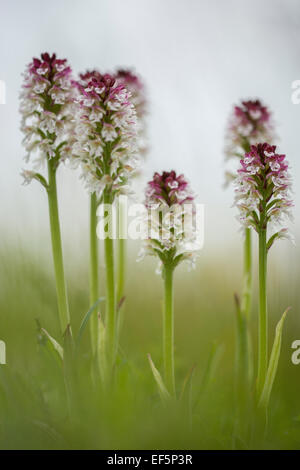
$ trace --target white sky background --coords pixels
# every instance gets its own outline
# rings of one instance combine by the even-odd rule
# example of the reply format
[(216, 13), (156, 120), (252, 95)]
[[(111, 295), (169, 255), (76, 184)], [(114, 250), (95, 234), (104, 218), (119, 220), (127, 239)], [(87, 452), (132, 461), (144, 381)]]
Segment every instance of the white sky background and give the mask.
[[(300, 203), (299, 178), (300, 165), (299, 152), (300, 107), (291, 103), (291, 82), (300, 78), (300, 2), (296, 0), (63, 0), (42, 1), (38, 0), (0, 0), (0, 78), (6, 82), (7, 103), (0, 106), (0, 210), (1, 238), (6, 232), (14, 239), (29, 238), (37, 244), (48, 230), (47, 200), (43, 190), (36, 182), (24, 188), (19, 172), (24, 165), (19, 127), (18, 96), (22, 80), (20, 75), (31, 58), (43, 52), (56, 52), (59, 57), (68, 59), (75, 73), (96, 67), (102, 71), (111, 70), (118, 66), (134, 66), (147, 83), (149, 103), (149, 135), (151, 150), (145, 165), (145, 175), (148, 179), (154, 170), (173, 169), (186, 174), (199, 196), (199, 201), (206, 204), (206, 243), (211, 244), (239, 240), (238, 225), (234, 220), (235, 210), (230, 208), (232, 201), (232, 191), (222, 189), (224, 168), (223, 160), (224, 130), (232, 105), (242, 98), (258, 96), (273, 109), (281, 139), (280, 150), (288, 155), (293, 171), (296, 203), (295, 216)], [(64, 235), (80, 248), (81, 240), (86, 236), (88, 199), (77, 175), (62, 167), (59, 177), (59, 189)]]

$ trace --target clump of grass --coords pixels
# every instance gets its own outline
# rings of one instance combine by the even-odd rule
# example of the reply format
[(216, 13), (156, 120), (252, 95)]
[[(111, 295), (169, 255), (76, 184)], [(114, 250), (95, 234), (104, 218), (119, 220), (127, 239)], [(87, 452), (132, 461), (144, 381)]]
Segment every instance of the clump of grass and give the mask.
[[(135, 251), (130, 246), (130, 254), (126, 317), (120, 339), (122, 352), (118, 360), (115, 383), (111, 397), (104, 398), (100, 384), (95, 385), (91, 377), (90, 338), (86, 329), (80, 343), (79, 384), (82, 408), (75, 409), (72, 423), (67, 413), (65, 389), (61, 365), (40, 340), (35, 318), (55, 336), (61, 329), (55, 313), (56, 305), (55, 284), (52, 277), (51, 265), (35, 261), (31, 251), (6, 248), (1, 252), (0, 287), (0, 336), (7, 344), (7, 365), (0, 367), (0, 397), (1, 405), (0, 448), (109, 448), (138, 449), (145, 448), (232, 449), (232, 434), (234, 430), (234, 411), (237, 405), (232, 393), (234, 380), (233, 307), (230, 294), (238, 282), (238, 274), (227, 278), (227, 258), (203, 253), (200, 264), (207, 266), (204, 274), (201, 266), (193, 273), (186, 273), (184, 267), (178, 268), (177, 279), (185, 295), (176, 295), (176, 328), (175, 333), (177, 382), (184, 382), (187, 366), (195, 365), (192, 388), (193, 409), (192, 414), (192, 428), (185, 408), (178, 407), (175, 412), (162, 404), (144, 351), (150, 351), (157, 367), (163, 366), (159, 344), (161, 319), (159, 297), (152, 294), (160, 291), (160, 280), (154, 276), (151, 260), (134, 266)], [(298, 393), (300, 377), (297, 367), (291, 364), (289, 350), (298, 326), (295, 315), (291, 312), (290, 321), (284, 337), (284, 347), (271, 400), (267, 438), (255, 444), (236, 433), (235, 448), (271, 448), (299, 449), (300, 434)], [(89, 297), (80, 285), (86, 282), (86, 267), (78, 265), (68, 272), (69, 288), (75, 337), (82, 319), (82, 312), (89, 309)], [(282, 305), (288, 302), (296, 306), (300, 304), (298, 291), (292, 284), (281, 290), (275, 304), (270, 298), (270, 320), (273, 325)], [(218, 367), (206, 389), (202, 392), (209, 358), (211, 354), (211, 338), (215, 338), (226, 347)], [(293, 279), (299, 279), (298, 267), (299, 251), (296, 252)], [(274, 283), (276, 273), (273, 268), (270, 272), (270, 284)], [(252, 412), (248, 409), (245, 418), (251, 422)], [(226, 251), (235, 260), (235, 248)], [(196, 287), (200, 282), (201, 292)], [(281, 281), (285, 283), (284, 272)]]

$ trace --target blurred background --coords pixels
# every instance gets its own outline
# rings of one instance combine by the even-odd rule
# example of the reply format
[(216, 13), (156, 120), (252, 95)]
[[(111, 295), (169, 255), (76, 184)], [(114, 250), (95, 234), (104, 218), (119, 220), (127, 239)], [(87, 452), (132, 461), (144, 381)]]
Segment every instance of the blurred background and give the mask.
[[(143, 167), (143, 181), (147, 181), (155, 170), (173, 169), (187, 176), (205, 209), (205, 241), (195, 273), (189, 273), (184, 266), (180, 267), (176, 279), (178, 290), (176, 305), (176, 351), (178, 367), (182, 374), (194, 362), (199, 363), (202, 372), (212, 340), (216, 339), (225, 345), (226, 366), (220, 371), (220, 378), (232, 373), (234, 357), (234, 319), (233, 292), (241, 289), (242, 259), (242, 238), (235, 216), (232, 189), (224, 190), (224, 136), (227, 120), (233, 105), (243, 98), (261, 98), (273, 112), (280, 141), (280, 151), (288, 155), (294, 182), (296, 216), (300, 201), (299, 176), (300, 169), (299, 146), (300, 106), (291, 103), (292, 81), (300, 79), (300, 4), (298, 0), (150, 0), (53, 0), (47, 3), (36, 0), (0, 0), (0, 79), (6, 82), (6, 104), (0, 106), (0, 206), (1, 246), (0, 285), (1, 293), (0, 316), (0, 339), (7, 341), (9, 363), (23, 372), (31, 384), (35, 375), (31, 360), (35, 352), (35, 335), (34, 318), (40, 317), (54, 336), (58, 333), (46, 194), (40, 185), (22, 186), (21, 169), (25, 166), (18, 108), (22, 79), (21, 74), (32, 57), (46, 51), (68, 59), (74, 74), (96, 67), (105, 72), (120, 67), (134, 67), (144, 80), (147, 88), (149, 153)], [(73, 316), (76, 329), (88, 305), (88, 197), (76, 172), (61, 166), (59, 173), (59, 195), (65, 259)], [(287, 305), (292, 305), (284, 341), (283, 357), (280, 364), (282, 395), (278, 398), (283, 415), (288, 402), (294, 417), (298, 414), (296, 390), (300, 382), (300, 370), (290, 362), (290, 341), (300, 338), (299, 305), (299, 249), (283, 240), (273, 248), (270, 257), (270, 303), (272, 338), (275, 324)], [(124, 348), (145, 365), (145, 353), (150, 351), (159, 358), (161, 335), (161, 279), (154, 274), (155, 261), (151, 259), (139, 264), (134, 263), (140, 242), (131, 242), (128, 270), (126, 316), (123, 335)], [(300, 225), (297, 216), (292, 229), (299, 246)], [(256, 338), (256, 302), (253, 311), (253, 332)]]
[[(97, 66), (102, 71), (112, 70), (117, 66), (134, 67), (146, 82), (149, 105), (148, 119), (150, 152), (144, 168), (145, 179), (151, 177), (153, 171), (172, 168), (187, 175), (199, 197), (199, 201), (206, 205), (206, 247), (215, 249), (216, 243), (238, 241), (237, 226), (233, 220), (235, 209), (231, 210), (232, 192), (223, 190), (224, 175), (223, 154), (224, 129), (233, 104), (246, 97), (260, 97), (273, 110), (279, 136), (281, 151), (288, 155), (293, 171), (296, 203), (300, 201), (300, 193), (297, 186), (300, 168), (298, 145), (300, 106), (291, 103), (292, 82), (300, 78), (300, 6), (297, 0), (268, 0), (262, 1), (178, 0), (55, 0), (43, 3), (37, 0), (2, 2), (0, 25), (0, 79), (6, 81), (6, 104), (0, 106), (1, 152), (1, 205), (0, 212), (2, 231), (8, 231), (10, 237), (30, 238), (31, 243), (38, 244), (48, 227), (45, 195), (36, 183), (24, 189), (19, 173), (24, 164), (19, 127), (18, 96), (22, 81), (21, 74), (32, 57), (44, 51), (56, 52), (58, 57), (67, 57), (75, 74)], [(63, 229), (70, 243), (80, 247), (87, 219), (87, 198), (77, 175), (67, 169), (61, 169), (60, 195), (64, 220)]]

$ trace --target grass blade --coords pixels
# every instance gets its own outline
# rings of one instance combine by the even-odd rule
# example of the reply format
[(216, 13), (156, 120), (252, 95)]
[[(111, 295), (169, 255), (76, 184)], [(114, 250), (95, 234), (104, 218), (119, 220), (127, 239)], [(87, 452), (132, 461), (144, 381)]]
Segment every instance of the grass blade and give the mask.
[(105, 300), (105, 297), (100, 297), (92, 306), (88, 311), (84, 317), (81, 323), (78, 334), (76, 340), (76, 348), (78, 348), (82, 337), (89, 320), (93, 312), (98, 305), (98, 304), (104, 300)]
[(203, 376), (202, 383), (202, 392), (206, 390), (211, 383), (215, 374), (217, 368), (222, 355), (224, 351), (224, 346), (223, 344), (219, 344), (215, 341), (214, 341), (211, 349), (206, 368)]
[(97, 354), (98, 364), (101, 378), (103, 382), (105, 382), (107, 377), (106, 351), (105, 348), (105, 327), (101, 317), (99, 313), (98, 318), (98, 335)]
[(148, 358), (153, 375), (156, 382), (157, 383), (159, 392), (161, 397), (163, 401), (166, 401), (170, 399), (171, 397), (165, 385), (159, 372), (156, 368), (153, 362), (150, 354), (148, 354)]
[(193, 405), (193, 408), (196, 409), (203, 395), (207, 390), (211, 384), (215, 375), (217, 369), (221, 358), (225, 349), (224, 344), (219, 344), (215, 340), (212, 345), (211, 349), (205, 369), (203, 374), (201, 386), (200, 390), (198, 393)]
[(40, 331), (45, 337), (46, 337), (49, 342), (51, 346), (52, 351), (57, 353), (60, 359), (63, 360), (63, 349), (61, 345), (43, 328), (41, 326)]
[(192, 366), (185, 377), (182, 387), (179, 400), (183, 400), (190, 391), (191, 389), (192, 379), (194, 374), (195, 366), (196, 365)]
[(276, 327), (275, 336), (268, 368), (266, 377), (262, 393), (259, 402), (259, 407), (267, 408), (269, 401), (278, 366), (279, 359), (280, 355), (282, 338), (282, 332), (285, 319), (287, 312), (291, 309), (288, 307), (283, 314), (281, 318)]

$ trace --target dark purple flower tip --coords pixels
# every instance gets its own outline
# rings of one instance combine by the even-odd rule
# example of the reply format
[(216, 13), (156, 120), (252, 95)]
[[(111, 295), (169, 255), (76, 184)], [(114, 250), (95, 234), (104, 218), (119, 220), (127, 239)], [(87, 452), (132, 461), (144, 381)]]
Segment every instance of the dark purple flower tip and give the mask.
[(274, 127), (274, 124), (271, 112), (268, 107), (264, 105), (262, 101), (258, 99), (254, 99), (250, 100), (241, 100), (239, 104), (235, 106), (229, 120), (226, 135), (226, 139), (225, 154), (227, 158), (235, 158), (241, 155), (251, 147), (249, 146), (258, 142), (276, 142), (277, 138)]
[(247, 172), (249, 171), (249, 167), (257, 170), (257, 173), (261, 169), (267, 177), (274, 175), (277, 176), (280, 172), (284, 172), (288, 169), (288, 165), (286, 162), (286, 155), (276, 153), (276, 146), (265, 143), (258, 143), (260, 144), (250, 146), (250, 152), (246, 153), (244, 159), (241, 160), (242, 170)]
[(126, 87), (126, 85), (133, 86), (139, 89), (143, 89), (143, 85), (138, 75), (135, 74), (132, 70), (128, 69), (118, 69), (116, 73), (116, 79), (123, 83)]
[(80, 73), (79, 76), (82, 81), (87, 82), (94, 78), (99, 79), (100, 81), (101, 77), (101, 73), (97, 70), (88, 70), (84, 73)]
[(115, 76), (117, 83), (122, 85), (130, 92), (131, 96), (132, 103), (134, 104), (137, 114), (138, 118), (142, 121), (146, 114), (147, 103), (145, 93), (145, 87), (143, 82), (139, 76), (136, 73), (129, 69), (119, 69), (115, 74)]
[(33, 58), (32, 62), (29, 66), (29, 71), (32, 75), (36, 76), (38, 80), (44, 80), (46, 79), (51, 82), (56, 80), (70, 75), (71, 73), (71, 68), (67, 64), (67, 59), (57, 59), (55, 52), (51, 55), (47, 52), (41, 54), (41, 58)]
[(188, 190), (188, 184), (183, 175), (181, 174), (177, 176), (175, 171), (171, 170), (173, 171), (168, 172), (164, 171), (162, 174), (154, 173), (153, 179), (148, 183), (146, 193), (146, 205), (148, 206), (156, 202), (163, 201), (170, 206), (174, 204), (182, 204), (188, 201), (193, 201), (193, 196)]
[(42, 52), (41, 57), (43, 61), (48, 63), (51, 64), (56, 60), (56, 55), (54, 52), (51, 57), (49, 54), (50, 53), (45, 52), (47, 53), (43, 53)]
[(100, 96), (102, 100), (113, 97), (117, 93), (118, 93), (124, 89), (123, 85), (116, 86), (116, 81), (115, 77), (110, 74), (102, 74), (96, 70), (93, 70), (80, 74), (80, 81), (76, 84), (79, 89), (83, 95), (88, 96), (92, 98), (96, 98)]
[(241, 120), (241, 124), (253, 123), (257, 125), (270, 120), (271, 115), (267, 107), (262, 104), (260, 100), (256, 99), (257, 100), (252, 100), (242, 101), (241, 105), (235, 107), (235, 115)]

